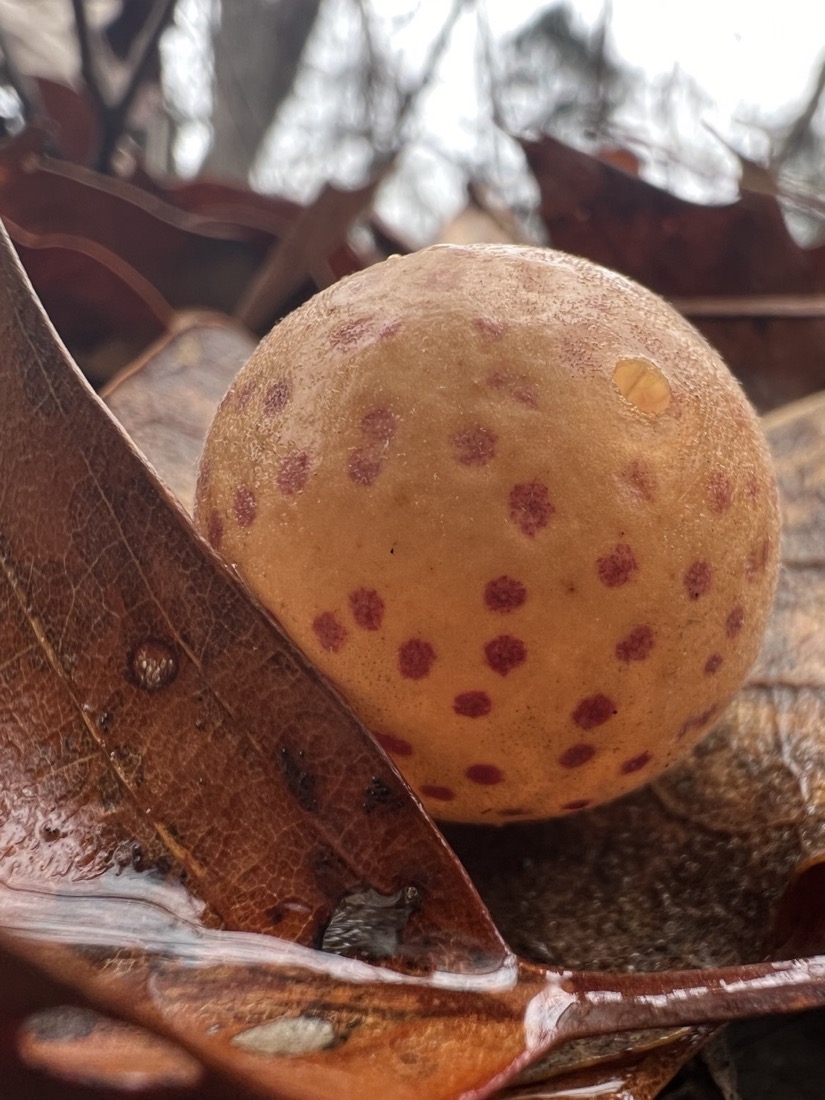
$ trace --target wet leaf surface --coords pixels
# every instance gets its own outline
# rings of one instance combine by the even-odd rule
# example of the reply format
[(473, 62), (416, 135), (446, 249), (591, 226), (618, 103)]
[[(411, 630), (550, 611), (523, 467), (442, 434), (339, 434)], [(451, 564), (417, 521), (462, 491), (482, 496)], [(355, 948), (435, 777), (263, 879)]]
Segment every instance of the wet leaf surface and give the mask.
[[(396, 800), (356, 821), (352, 813), (377, 775), (393, 790), (401, 782), (368, 736), (269, 620), (262, 616), (159, 491), (153, 479), (56, 346), (7, 249), (4, 259), (4, 477), (0, 502), (3, 574), (3, 748), (2, 837), (6, 883), (53, 878), (76, 882), (129, 869), (186, 874), (192, 890), (208, 897), (208, 923), (281, 933), (313, 944), (342, 897), (366, 886), (386, 895), (415, 883), (421, 897), (406, 929), (408, 948), (424, 967), (474, 946), (490, 966), (502, 960), (501, 943), (439, 835), (409, 799)], [(212, 820), (231, 821), (242, 842), (229, 854), (225, 839), (207, 827)]]

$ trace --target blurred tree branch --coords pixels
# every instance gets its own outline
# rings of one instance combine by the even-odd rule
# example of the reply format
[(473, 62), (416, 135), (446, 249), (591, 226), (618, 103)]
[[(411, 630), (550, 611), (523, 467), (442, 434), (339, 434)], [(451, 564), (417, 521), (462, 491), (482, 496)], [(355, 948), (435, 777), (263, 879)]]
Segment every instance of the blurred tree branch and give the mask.
[(114, 90), (113, 71), (114, 67), (104, 55), (103, 41), (93, 40), (86, 16), (85, 0), (72, 0), (81, 66), (81, 73), (89, 96), (100, 119), (102, 137), (96, 160), (98, 171), (111, 172), (113, 154), (122, 134), (136, 95), (147, 77), (148, 70), (156, 57), (159, 39), (173, 16), (176, 0), (155, 0), (142, 28), (136, 37), (127, 56), (126, 76), (118, 93)]
[(204, 167), (205, 174), (246, 182), (260, 145), (278, 108), (292, 88), (302, 57), (322, 4), (322, 0), (223, 0), (220, 26), (215, 39), (215, 84), (212, 146)]
[(825, 59), (820, 64), (819, 70), (810, 95), (802, 110), (792, 123), (771, 158), (771, 167), (775, 170), (797, 157), (810, 154), (815, 147), (818, 153), (819, 140), (814, 131), (814, 122), (825, 93)]
[[(474, 0), (452, 0), (438, 33), (431, 43), (420, 72), (414, 81), (406, 88), (402, 87), (397, 72), (390, 59), (380, 53), (374, 28), (374, 15), (370, 10), (367, 0), (355, 0), (362, 23), (366, 63), (364, 70), (364, 103), (366, 110), (366, 130), (375, 151), (376, 159), (379, 163), (403, 144), (407, 125), (421, 95), (430, 84), (449, 44), (455, 26), (462, 12), (474, 6)], [(388, 123), (382, 126), (381, 115), (388, 103), (392, 103)]]

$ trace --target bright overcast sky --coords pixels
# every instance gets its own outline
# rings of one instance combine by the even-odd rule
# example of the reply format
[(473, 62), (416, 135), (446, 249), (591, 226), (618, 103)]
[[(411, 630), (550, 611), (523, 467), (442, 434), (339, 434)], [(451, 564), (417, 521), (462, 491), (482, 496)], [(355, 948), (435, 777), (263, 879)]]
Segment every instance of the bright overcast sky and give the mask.
[[(613, 0), (609, 5), (609, 49), (621, 64), (642, 74), (652, 86), (677, 70), (690, 77), (708, 98), (700, 112), (691, 101), (668, 106), (670, 135), (655, 126), (656, 90), (651, 91), (647, 117), (619, 116), (625, 132), (656, 149), (675, 137), (687, 165), (707, 148), (713, 167), (706, 181), (671, 178), (664, 157), (659, 168), (648, 165), (648, 176), (693, 198), (731, 199), (736, 189), (736, 163), (727, 156), (727, 180), (718, 178), (723, 149), (707, 131), (708, 126), (745, 154), (757, 159), (765, 154), (766, 140), (754, 120), (787, 121), (806, 100), (819, 66), (825, 58), (825, 0), (785, 0), (780, 4), (762, 4), (757, 0)], [(475, 70), (477, 52), (474, 4), (459, 21), (437, 79), (422, 103), (419, 130), (431, 135), (435, 143), (467, 156), (478, 137), (472, 125), (490, 107), (481, 100)], [(449, 10), (448, 0), (368, 0), (368, 6), (387, 32), (389, 50), (403, 71), (416, 71)], [(553, 0), (476, 0), (486, 17), (494, 42), (506, 38), (551, 4)], [(603, 16), (605, 0), (569, 0), (569, 6), (584, 26), (595, 26)], [(291, 183), (263, 162), (257, 182), (266, 189), (285, 190)], [(333, 20), (348, 14), (352, 27), (353, 0), (325, 0)], [(181, 0), (180, 10), (204, 10), (205, 0)], [(278, 163), (277, 149), (268, 164)]]
[[(799, 100), (805, 92), (812, 69), (825, 54), (825, 4), (820, 0), (785, 0), (780, 4), (761, 3), (757, 0), (613, 0), (611, 24), (612, 38), (617, 54), (633, 66), (652, 72), (666, 73), (676, 64), (696, 79), (724, 111), (734, 112), (741, 103), (768, 108)], [(590, 22), (598, 19), (603, 9), (602, 0), (575, 0), (574, 9)], [(536, 5), (518, 0), (491, 0), (495, 9), (522, 9), (528, 16)]]
[[(825, 3), (821, 0), (785, 0), (780, 4), (761, 3), (757, 0), (613, 0), (608, 4), (612, 42), (619, 57), (633, 67), (663, 75), (678, 66), (696, 79), (724, 109), (734, 110), (740, 102), (756, 105), (782, 105), (803, 96), (808, 75), (819, 59), (825, 56)], [(481, 0), (495, 37), (503, 37), (526, 23), (539, 11), (552, 6), (552, 0)], [(606, 0), (569, 0), (569, 7), (589, 26), (601, 21)], [(373, 0), (372, 9), (381, 14), (410, 9), (409, 0)], [(437, 26), (447, 7), (445, 0), (424, 0), (421, 11), (432, 14), (432, 27)]]

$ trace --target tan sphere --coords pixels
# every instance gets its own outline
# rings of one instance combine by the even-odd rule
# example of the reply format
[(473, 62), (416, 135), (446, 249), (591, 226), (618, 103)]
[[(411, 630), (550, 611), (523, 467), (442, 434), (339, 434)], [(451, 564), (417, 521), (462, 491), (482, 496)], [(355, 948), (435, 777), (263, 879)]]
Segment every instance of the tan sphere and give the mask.
[(658, 297), (615, 273), (552, 250), (512, 246), (438, 246), (371, 267), (323, 291), (280, 323), (260, 344), (220, 407), (206, 445), (197, 498), (197, 523), (315, 664), (338, 686), (436, 818), (497, 824), (569, 813), (616, 797), (647, 781), (693, 748), (740, 685), (757, 652), (773, 596), (778, 554), (778, 502), (771, 462), (757, 418), (723, 362), (694, 329)]

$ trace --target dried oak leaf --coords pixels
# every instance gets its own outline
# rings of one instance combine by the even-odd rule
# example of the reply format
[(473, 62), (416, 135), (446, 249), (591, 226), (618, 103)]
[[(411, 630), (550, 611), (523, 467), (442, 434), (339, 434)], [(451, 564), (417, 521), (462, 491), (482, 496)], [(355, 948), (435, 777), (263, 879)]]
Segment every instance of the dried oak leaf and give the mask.
[(134, 183), (101, 175), (91, 169), (46, 155), (43, 130), (30, 129), (0, 150), (0, 212), (55, 326), (88, 375), (99, 383), (159, 337), (174, 308), (235, 310), (249, 326), (267, 326), (318, 288), (363, 266), (362, 259), (345, 240), (353, 221), (370, 206), (380, 175), (356, 191), (325, 187), (318, 199), (307, 207), (210, 182), (164, 187), (137, 171)]
[(182, 211), (134, 185), (46, 155), (41, 149), (39, 134), (26, 132), (3, 149), (0, 158), (0, 216), (46, 245), (57, 236), (62, 243), (115, 257), (149, 283), (167, 301), (177, 307), (194, 306), (219, 308), (231, 311), (246, 280), (252, 275), (271, 241), (267, 234), (245, 227), (235, 227)]
[[(50, 897), (95, 895), (90, 923), (103, 920), (103, 898), (119, 890), (146, 895), (156, 878), (187, 883), (200, 926), (272, 933), (310, 946), (322, 942), (334, 919), (350, 927), (349, 951), (417, 971), (456, 970), (471, 974), (494, 972), (510, 957), (458, 864), (384, 756), (349, 712), (201, 542), (63, 355), (4, 243), (0, 303), (4, 326), (0, 509), (0, 753), (4, 783), (0, 792), (0, 875), (5, 926), (22, 899), (34, 892), (37, 913), (48, 918)], [(111, 1003), (152, 1026), (185, 1008), (176, 985), (170, 1006), (158, 992), (164, 981), (181, 984), (177, 965), (151, 967), (137, 948), (123, 974), (123, 946), (73, 951), (57, 943), (45, 967), (84, 993), (112, 986)], [(469, 1086), (501, 1072), (524, 1045), (520, 1026), (510, 1038), (459, 1064), (426, 1067)], [(226, 1049), (235, 1061), (255, 1061), (228, 1046), (227, 1035), (213, 1041), (193, 1008), (187, 1042)], [(442, 1006), (450, 994), (414, 989), (404, 991), (418, 1014), (428, 999)], [(242, 978), (225, 984), (224, 999), (237, 1018)], [(203, 1004), (203, 970), (190, 980), (192, 1005)], [(383, 904), (388, 913), (381, 931), (363, 917)], [(459, 991), (452, 1013), (469, 1019)], [(393, 1073), (393, 1058), (375, 1074)]]
[(204, 441), (218, 404), (235, 375), (254, 349), (254, 339), (240, 326), (219, 315), (190, 314), (179, 315), (168, 334), (101, 391), (101, 395), (143, 454), (149, 457), (155, 469), (190, 515), (193, 509), (198, 464)]
[(540, 212), (554, 247), (586, 257), (628, 275), (666, 297), (677, 299), (729, 299), (723, 313), (712, 315), (705, 304), (684, 302), (684, 311), (728, 361), (759, 409), (771, 409), (824, 387), (823, 350), (825, 346), (825, 320), (820, 309), (791, 315), (766, 303), (757, 317), (747, 303), (732, 301), (733, 296), (807, 296), (825, 291), (821, 250), (806, 251), (797, 245), (788, 231), (776, 195), (746, 190), (736, 202), (717, 206), (698, 205), (679, 198), (609, 164), (545, 135), (540, 140), (520, 142), (540, 188)]

